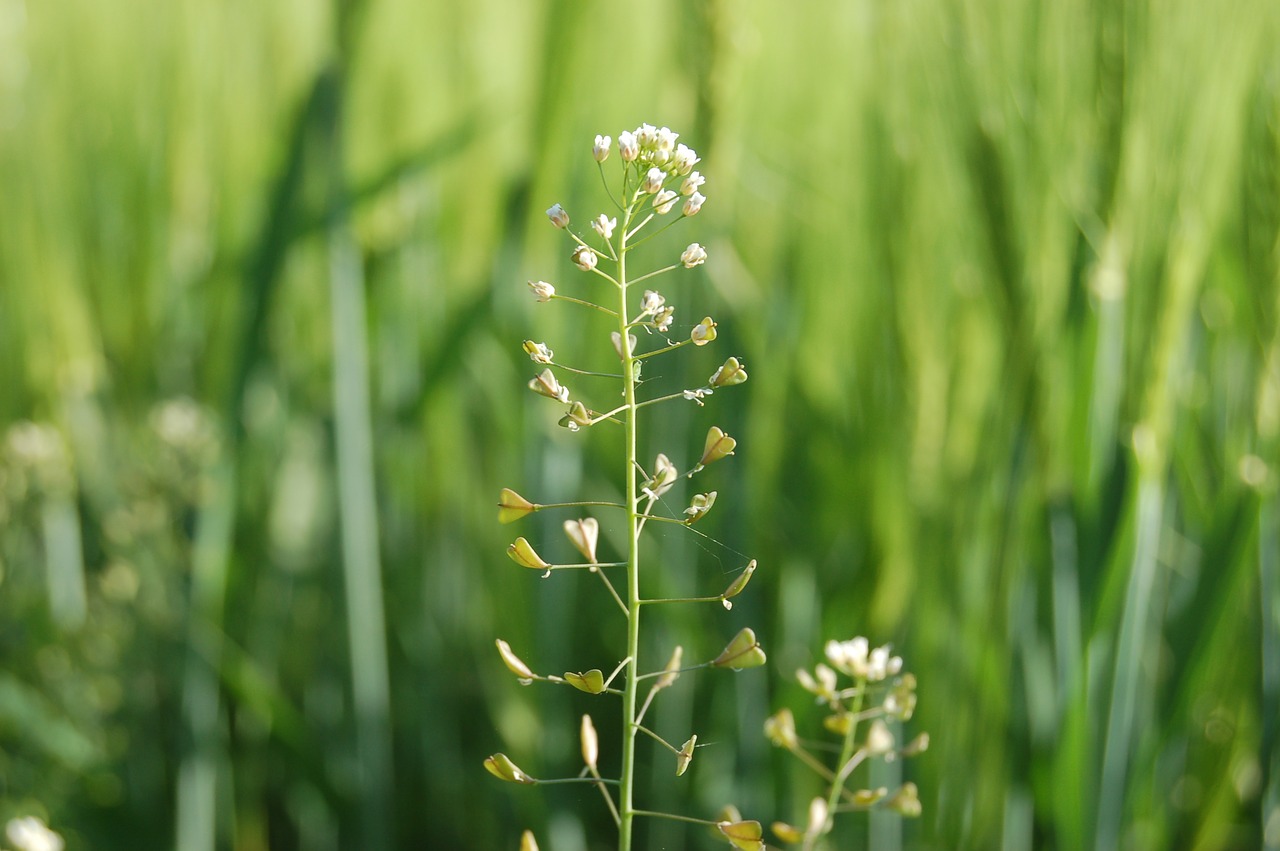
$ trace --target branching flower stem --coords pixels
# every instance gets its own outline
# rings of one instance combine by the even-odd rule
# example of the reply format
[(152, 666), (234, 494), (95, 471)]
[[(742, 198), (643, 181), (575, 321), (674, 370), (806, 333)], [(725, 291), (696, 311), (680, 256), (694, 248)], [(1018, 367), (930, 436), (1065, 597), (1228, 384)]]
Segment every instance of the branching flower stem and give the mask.
[(619, 791), (619, 851), (631, 851), (633, 822), (636, 814), (633, 801), (636, 740), (637, 732), (636, 722), (639, 685), (638, 666), (641, 612), (639, 578), (640, 523), (637, 500), (639, 490), (637, 445), (636, 362), (628, 333), (628, 284), (626, 272), (626, 254), (635, 200), (622, 211), (623, 218), (617, 253), (619, 303), (618, 316), (623, 354), (623, 375), (625, 408), (625, 466), (629, 545), (627, 569), (627, 656), (626, 683), (623, 699), (623, 719), (621, 773)]
[[(855, 719), (849, 723), (842, 745), (838, 764), (840, 768), (832, 784), (827, 801), (828, 811), (835, 811), (840, 799), (846, 780), (856, 765), (853, 761), (858, 724)], [(857, 692), (854, 696), (850, 710), (851, 715), (856, 719), (862, 709), (866, 686), (865, 679), (860, 678), (857, 683)]]

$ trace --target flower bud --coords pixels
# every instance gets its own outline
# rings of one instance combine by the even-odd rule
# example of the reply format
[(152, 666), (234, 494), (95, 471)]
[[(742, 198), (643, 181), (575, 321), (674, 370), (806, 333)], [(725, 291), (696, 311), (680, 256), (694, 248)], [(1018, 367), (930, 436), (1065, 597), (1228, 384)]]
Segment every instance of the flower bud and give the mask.
[(794, 715), (789, 708), (783, 708), (766, 720), (764, 727), (765, 736), (774, 746), (792, 750), (799, 746), (799, 742), (795, 727)]
[(740, 384), (746, 381), (748, 376), (745, 370), (735, 357), (731, 357), (709, 378), (709, 384), (713, 389)]
[(700, 210), (706, 199), (701, 193), (696, 191), (687, 198), (682, 208), (682, 212), (686, 217), (696, 215)]
[(531, 830), (526, 830), (522, 833), (519, 851), (540, 851), (535, 838)]
[(640, 188), (646, 193), (651, 194), (657, 193), (662, 186), (666, 176), (665, 172), (661, 168), (653, 167), (648, 170)]
[(586, 246), (578, 246), (574, 251), (572, 255), (572, 261), (583, 271), (591, 271), (596, 267), (598, 260), (597, 254), (590, 248)]
[(582, 718), (580, 733), (581, 749), (584, 763), (592, 772), (596, 772), (598, 757), (598, 736), (589, 715), (584, 714)]
[(887, 796), (888, 792), (887, 787), (879, 787), (875, 789), (864, 789), (858, 790), (853, 793), (853, 803), (857, 806), (865, 808), (874, 805)]
[[(675, 306), (668, 306), (654, 316), (654, 325), (658, 331), (665, 333), (669, 330), (673, 321)], [(638, 365), (643, 362), (638, 362)]]
[(611, 138), (606, 135), (596, 135), (593, 147), (593, 156), (598, 163), (603, 163), (608, 157), (610, 152)]
[(532, 340), (525, 340), (522, 345), (523, 349), (535, 363), (544, 364), (550, 364), (555, 354), (543, 343), (536, 342)]
[(606, 241), (610, 239), (617, 223), (616, 217), (612, 218), (607, 217), (602, 213), (591, 223), (594, 230)]
[(528, 285), (536, 298), (537, 302), (549, 302), (555, 294), (555, 289), (553, 285), (544, 281), (529, 281)]
[(913, 757), (927, 750), (930, 743), (930, 738), (928, 732), (922, 732), (909, 742), (901, 751), (902, 756), (907, 757)]
[(706, 317), (693, 328), (690, 335), (691, 341), (697, 346), (702, 346), (716, 339), (717, 334), (715, 321), (710, 316)]
[(883, 756), (893, 750), (895, 742), (893, 734), (882, 719), (875, 719), (868, 730), (866, 745), (868, 753), (872, 756)]
[(665, 304), (665, 298), (658, 291), (646, 290), (641, 301), (641, 313), (647, 315), (651, 315), (655, 314), (662, 309)]
[(916, 681), (914, 675), (908, 673), (897, 679), (884, 698), (883, 707), (888, 715), (902, 721), (909, 720), (912, 716), (917, 703), (917, 698), (915, 693)]
[(707, 258), (707, 254), (704, 248), (698, 243), (691, 243), (682, 254), (680, 259), (685, 268), (690, 269), (705, 262)]
[(689, 148), (683, 144), (679, 144), (676, 148), (673, 157), (672, 164), (678, 174), (684, 175), (688, 175), (693, 165), (697, 163), (699, 159), (695, 151)]
[(911, 818), (920, 817), (922, 810), (922, 806), (919, 800), (917, 786), (913, 783), (907, 781), (885, 804), (886, 808), (894, 811), (905, 817)]
[(546, 214), (554, 226), (563, 229), (568, 226), (570, 219), (568, 214), (558, 202), (547, 209)]
[(665, 189), (658, 192), (654, 197), (653, 204), (656, 212), (660, 215), (668, 214), (673, 208), (675, 203), (679, 196), (674, 191)]
[(682, 181), (679, 193), (685, 196), (689, 196), (698, 190), (705, 184), (705, 177), (695, 170)]
[(639, 156), (639, 144), (634, 134), (628, 131), (622, 131), (618, 137), (618, 144), (621, 158), (626, 162), (632, 162)]

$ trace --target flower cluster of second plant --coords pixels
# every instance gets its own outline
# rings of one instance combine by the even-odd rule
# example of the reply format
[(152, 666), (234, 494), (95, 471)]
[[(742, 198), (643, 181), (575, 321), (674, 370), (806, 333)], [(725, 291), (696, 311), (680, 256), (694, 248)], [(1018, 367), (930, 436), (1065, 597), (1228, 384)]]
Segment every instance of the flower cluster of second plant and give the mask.
[[(902, 658), (892, 655), (889, 646), (871, 648), (867, 638), (858, 637), (845, 641), (829, 641), (824, 648), (828, 664), (818, 663), (812, 672), (802, 669), (796, 672), (800, 685), (831, 711), (824, 721), (826, 731), (840, 737), (839, 755), (832, 769), (812, 752), (826, 748), (826, 744), (810, 745), (799, 739), (793, 713), (784, 707), (765, 721), (765, 736), (776, 746), (788, 750), (823, 779), (827, 794), (812, 800), (804, 827), (777, 822), (771, 827), (780, 840), (810, 850), (833, 829), (836, 813), (882, 808), (910, 817), (920, 816), (921, 808), (915, 784), (907, 782), (892, 793), (886, 788), (852, 790), (845, 787), (856, 768), (871, 759), (891, 760), (915, 756), (928, 748), (928, 733), (922, 733), (900, 748), (887, 721), (907, 721), (916, 709), (915, 676), (902, 670)], [(860, 738), (859, 727), (863, 721), (871, 721)]]
[[(602, 588), (625, 619), (626, 652), (610, 673), (597, 669), (539, 675), (502, 638), (496, 641), (501, 660), (522, 684), (549, 683), (620, 700), (622, 742), (618, 776), (603, 776), (595, 724), (590, 715), (582, 716), (579, 728), (583, 768), (576, 777), (539, 781), (501, 752), (488, 757), (484, 766), (499, 779), (522, 784), (583, 782), (597, 787), (618, 829), (619, 851), (630, 850), (635, 818), (661, 818), (709, 825), (732, 846), (747, 851), (763, 851), (761, 823), (729, 814), (713, 820), (640, 809), (634, 801), (637, 738), (642, 734), (672, 754), (674, 775), (684, 775), (698, 746), (696, 733), (677, 746), (643, 721), (657, 693), (673, 685), (681, 673), (700, 668), (737, 670), (764, 665), (765, 655), (751, 628), (741, 629), (715, 658), (685, 666), (681, 646), (672, 646), (665, 665), (641, 667), (641, 613), (663, 604), (710, 603), (732, 608), (732, 599), (746, 587), (757, 565), (752, 559), (719, 594), (679, 599), (644, 597), (640, 581), (657, 567), (641, 563), (642, 532), (648, 523), (693, 525), (714, 508), (716, 490), (693, 493), (680, 511), (655, 511), (682, 478), (690, 479), (734, 452), (738, 442), (718, 426), (710, 426), (697, 459), (683, 475), (667, 454), (659, 453), (647, 467), (637, 453), (640, 413), (651, 406), (689, 401), (701, 406), (715, 391), (743, 383), (749, 377), (741, 360), (730, 356), (700, 385), (666, 395), (641, 398), (641, 372), (649, 360), (688, 347), (700, 348), (717, 340), (717, 323), (709, 316), (684, 324), (677, 322), (676, 309), (659, 290), (637, 286), (669, 272), (696, 268), (708, 259), (701, 244), (692, 242), (669, 264), (638, 275), (628, 268), (628, 252), (674, 224), (698, 214), (707, 199), (701, 192), (706, 180), (695, 167), (701, 159), (670, 130), (646, 124), (618, 135), (616, 147), (609, 136), (596, 136), (591, 152), (614, 208), (590, 220), (590, 231), (575, 232), (569, 213), (558, 203), (546, 210), (547, 218), (572, 241), (571, 261), (604, 295), (567, 295), (546, 280), (528, 283), (536, 301), (601, 312), (613, 319), (610, 343), (620, 371), (603, 374), (560, 363), (549, 344), (526, 339), (522, 349), (541, 369), (529, 383), (531, 390), (564, 406), (560, 424), (574, 433), (597, 426), (623, 428), (625, 452), (617, 461), (626, 486), (624, 502), (584, 501), (538, 504), (505, 487), (500, 493), (499, 520), (509, 523), (541, 510), (590, 508), (616, 511), (625, 517), (626, 549), (616, 561), (599, 559), (599, 521), (593, 516), (564, 519), (564, 532), (582, 560), (574, 564), (551, 563), (523, 536), (507, 547), (510, 559), (547, 577), (560, 570), (581, 569), (600, 577)], [(593, 395), (614, 399), (620, 382), (623, 403), (603, 409), (560, 382), (566, 372), (583, 382), (611, 383), (613, 391)], [(611, 182), (604, 164), (616, 153), (619, 166)], [(526, 832), (521, 847), (537, 847), (531, 833)], [(620, 572), (626, 576), (617, 583), (608, 575)], [(639, 333), (651, 344), (641, 347)]]

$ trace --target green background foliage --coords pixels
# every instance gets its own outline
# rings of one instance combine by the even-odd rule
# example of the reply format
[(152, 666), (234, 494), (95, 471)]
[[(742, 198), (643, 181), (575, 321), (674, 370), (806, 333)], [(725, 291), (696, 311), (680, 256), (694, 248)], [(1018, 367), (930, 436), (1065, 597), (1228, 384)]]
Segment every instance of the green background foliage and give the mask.
[[(750, 818), (800, 820), (816, 785), (762, 739), (762, 719), (785, 703), (814, 731), (821, 714), (792, 678), (831, 637), (891, 641), (919, 678), (920, 708), (906, 731), (930, 730), (932, 749), (863, 783), (917, 782), (923, 818), (850, 817), (837, 848), (1251, 848), (1280, 846), (1280, 513), (1276, 499), (1280, 390), (1280, 56), (1275, 3), (903, 0), (783, 4), (744, 0), (619, 4), (563, 2), (0, 0), (0, 674), (0, 818), (41, 813), (77, 849), (514, 848), (525, 826), (553, 851), (609, 847), (608, 818), (594, 790), (513, 788), (485, 774), (480, 760), (499, 749), (539, 777), (576, 773), (578, 715), (594, 714), (608, 772), (614, 708), (566, 689), (518, 687), (492, 647), (500, 635), (539, 672), (613, 667), (624, 643), (612, 604), (588, 575), (540, 580), (502, 555), (516, 533), (553, 559), (569, 552), (553, 516), (499, 528), (493, 503), (504, 485), (538, 501), (618, 497), (617, 442), (607, 430), (565, 434), (557, 405), (529, 395), (521, 339), (546, 340), (567, 363), (608, 365), (608, 344), (577, 311), (530, 300), (525, 279), (588, 287), (541, 211), (558, 200), (581, 226), (605, 206), (589, 153), (594, 134), (667, 123), (702, 155), (708, 205), (642, 262), (669, 263), (689, 240), (708, 246), (710, 263), (663, 285), (682, 332), (708, 312), (722, 323), (716, 344), (647, 366), (654, 387), (697, 386), (728, 353), (743, 357), (752, 379), (701, 408), (664, 406), (648, 420), (641, 457), (664, 451), (687, 469), (712, 423), (739, 438), (738, 454), (703, 474), (721, 498), (700, 526), (714, 541), (660, 529), (649, 570), (663, 592), (717, 594), (750, 555), (761, 567), (731, 613), (696, 609), (650, 618), (652, 669), (678, 641), (689, 659), (711, 658), (740, 626), (753, 625), (771, 656), (767, 670), (690, 676), (662, 696), (653, 725), (707, 743), (680, 782), (661, 752), (642, 759), (641, 805), (709, 817), (731, 800)], [(641, 848), (716, 847), (701, 832), (647, 822)], [(602, 556), (619, 545), (619, 528), (602, 515)]]

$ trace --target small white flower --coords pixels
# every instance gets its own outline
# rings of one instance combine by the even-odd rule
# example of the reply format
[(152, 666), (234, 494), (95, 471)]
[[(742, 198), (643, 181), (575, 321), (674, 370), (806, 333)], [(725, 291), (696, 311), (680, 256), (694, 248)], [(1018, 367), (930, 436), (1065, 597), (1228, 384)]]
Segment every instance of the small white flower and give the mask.
[(610, 239), (617, 223), (616, 217), (612, 218), (607, 217), (602, 212), (592, 223), (593, 229), (606, 241)]
[(594, 269), (598, 262), (598, 256), (593, 250), (586, 246), (578, 246), (574, 251), (572, 255), (572, 259), (575, 265), (583, 271), (590, 271)]
[(656, 132), (656, 137), (655, 141), (657, 150), (665, 153), (670, 154), (674, 151), (678, 134), (674, 133), (667, 127), (663, 127)]
[(868, 753), (872, 756), (881, 756), (889, 753), (894, 747), (894, 737), (888, 727), (882, 719), (875, 719), (868, 730), (866, 745)]
[(570, 396), (568, 388), (560, 384), (550, 369), (546, 369), (528, 383), (530, 388), (536, 393), (564, 403), (569, 403)]
[(630, 163), (634, 161), (639, 155), (639, 144), (634, 134), (628, 131), (622, 131), (618, 137), (618, 143), (620, 155), (623, 161)]
[(674, 316), (674, 306), (668, 306), (659, 312), (654, 314), (654, 324), (658, 331), (664, 333), (669, 330)]
[(688, 175), (693, 166), (699, 161), (699, 158), (694, 150), (680, 143), (676, 149), (673, 158), (673, 164), (676, 172), (682, 175)]
[(651, 194), (657, 193), (661, 188), (666, 177), (665, 173), (661, 168), (653, 167), (648, 170), (641, 187), (644, 192)]
[(610, 152), (611, 138), (606, 135), (596, 135), (593, 147), (593, 156), (597, 162), (602, 163), (608, 158)]
[(645, 290), (641, 303), (642, 314), (646, 314), (650, 315), (655, 314), (662, 309), (665, 304), (665, 299), (661, 294), (656, 291), (650, 290)]
[(704, 248), (698, 243), (691, 243), (682, 254), (680, 259), (685, 268), (692, 268), (705, 262), (707, 258), (707, 254)]
[(687, 196), (691, 195), (698, 190), (705, 182), (705, 177), (695, 170), (682, 181), (680, 190), (681, 194)]
[(850, 676), (859, 677), (867, 676), (868, 666), (869, 642), (865, 637), (860, 636), (844, 642), (828, 641), (824, 649), (827, 658), (835, 668)]
[(687, 198), (683, 206), (682, 211), (685, 216), (692, 216), (698, 213), (706, 199), (701, 193), (695, 191), (692, 195)]
[(713, 391), (709, 388), (701, 388), (694, 390), (686, 390), (682, 391), (683, 398), (689, 401), (693, 401), (700, 406), (704, 405), (704, 398), (709, 395), (712, 395)]
[(652, 147), (656, 141), (658, 130), (651, 125), (644, 123), (635, 132), (636, 139), (642, 148)]
[(678, 197), (677, 193), (671, 190), (662, 190), (654, 197), (653, 206), (658, 214), (664, 215), (670, 212), (673, 208)]
[(554, 353), (545, 343), (536, 342), (531, 340), (526, 340), (523, 344), (523, 349), (530, 357), (533, 362), (543, 364), (549, 364), (553, 361)]
[(529, 281), (528, 285), (535, 296), (538, 302), (548, 302), (555, 296), (555, 289), (553, 285), (544, 281)]
[(568, 226), (570, 220), (568, 214), (558, 202), (547, 209), (546, 214), (553, 224), (558, 228), (562, 229)]

